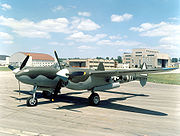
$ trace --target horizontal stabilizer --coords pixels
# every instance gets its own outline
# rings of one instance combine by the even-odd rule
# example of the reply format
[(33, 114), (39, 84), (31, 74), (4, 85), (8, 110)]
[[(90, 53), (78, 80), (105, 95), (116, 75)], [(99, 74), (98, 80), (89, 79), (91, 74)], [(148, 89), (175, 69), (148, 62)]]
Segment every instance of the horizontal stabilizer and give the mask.
[(7, 67), (13, 71), (15, 68), (12, 66), (10, 65)]

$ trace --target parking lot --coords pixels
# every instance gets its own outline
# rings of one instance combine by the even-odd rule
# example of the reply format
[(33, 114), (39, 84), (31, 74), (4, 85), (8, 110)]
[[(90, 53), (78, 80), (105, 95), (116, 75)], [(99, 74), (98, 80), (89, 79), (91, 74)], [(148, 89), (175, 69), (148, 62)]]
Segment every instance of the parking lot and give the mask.
[(102, 92), (98, 92), (101, 98), (101, 104), (95, 107), (88, 105), (88, 98), (91, 92), (85, 91), (76, 91), (63, 88), (61, 92), (63, 93), (58, 96), (56, 100), (52, 102), (42, 97), (40, 92), (37, 93), (39, 104), (35, 107), (26, 107), (26, 99), (30, 96), (29, 92), (32, 88), (32, 86), (26, 85), (21, 83), (20, 93), (18, 87), (18, 83), (12, 72), (0, 72), (0, 135), (3, 136), (20, 135), (27, 136), (31, 135), (48, 136), (50, 135), (55, 136), (67, 136), (71, 135), (80, 136), (90, 136), (94, 135), (101, 136), (150, 136), (155, 136), (159, 135), (168, 136), (176, 136), (180, 135), (180, 86), (176, 85), (171, 85), (148, 83), (145, 87), (141, 87), (138, 81), (131, 82), (122, 84), (120, 88), (109, 90)]

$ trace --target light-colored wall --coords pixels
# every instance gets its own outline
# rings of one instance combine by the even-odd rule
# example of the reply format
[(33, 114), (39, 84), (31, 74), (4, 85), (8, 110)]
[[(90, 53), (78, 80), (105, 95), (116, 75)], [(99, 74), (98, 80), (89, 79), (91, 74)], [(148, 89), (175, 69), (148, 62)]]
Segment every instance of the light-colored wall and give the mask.
[(9, 56), (8, 58), (7, 56), (5, 60), (0, 60), (0, 66), (8, 66), (9, 64)]
[(9, 64), (9, 61), (10, 57), (6, 57), (6, 66), (10, 65)]
[(0, 66), (5, 66), (6, 64), (6, 60), (0, 60)]
[(114, 60), (110, 60), (98, 59), (88, 59), (87, 62), (88, 65), (87, 66), (88, 68), (93, 67), (97, 68), (100, 62), (103, 62), (104, 67), (107, 68), (111, 68), (115, 67), (115, 61)]
[(34, 67), (38, 67), (51, 66), (55, 64), (55, 61), (41, 60), (33, 60), (32, 63), (33, 68)]
[(24, 59), (25, 59), (26, 55), (23, 54), (19, 52), (18, 53), (14, 53), (14, 54), (10, 56), (9, 61), (10, 65), (16, 66), (20, 66)]
[[(56, 61), (42, 60), (34, 60), (33, 61), (32, 56), (30, 56), (28, 61), (26, 65), (26, 66), (35, 67), (39, 67), (50, 66), (54, 64), (55, 62)], [(22, 63), (26, 57), (27, 56), (22, 53), (18, 52), (19, 53), (14, 53), (11, 57), (10, 55), (9, 61), (10, 65), (17, 66), (19, 67)]]
[(117, 66), (117, 68), (128, 69), (129, 69), (129, 64), (127, 64), (119, 63)]
[(70, 62), (85, 62), (86, 64), (86, 68), (91, 68), (96, 69), (101, 61), (102, 62), (103, 62), (104, 67), (107, 68), (114, 68), (115, 66), (115, 61), (113, 60), (97, 59), (70, 59), (72, 60), (67, 60), (68, 65)]
[[(133, 48), (132, 53), (128, 54), (123, 54), (123, 63), (129, 63), (131, 68), (136, 66), (140, 67), (144, 62), (146, 63), (148, 67), (159, 67), (158, 64), (158, 59), (168, 60), (168, 62), (167, 66), (170, 66), (170, 58), (168, 54), (159, 53), (159, 51), (158, 50), (148, 49), (134, 49)], [(131, 57), (125, 57), (127, 56), (125, 55), (131, 55)], [(127, 58), (129, 59), (130, 58), (130, 62), (128, 59), (127, 61)]]

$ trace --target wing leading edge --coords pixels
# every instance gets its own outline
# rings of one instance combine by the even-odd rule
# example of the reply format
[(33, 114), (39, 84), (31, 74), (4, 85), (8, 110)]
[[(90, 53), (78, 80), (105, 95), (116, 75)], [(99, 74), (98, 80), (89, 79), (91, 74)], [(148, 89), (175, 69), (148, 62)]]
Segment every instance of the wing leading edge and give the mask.
[(91, 75), (95, 76), (104, 77), (118, 76), (125, 75), (140, 74), (156, 73), (161, 72), (165, 72), (177, 69), (178, 68), (156, 68), (152, 69), (138, 69), (122, 70), (115, 70), (101, 71), (97, 71), (91, 72)]

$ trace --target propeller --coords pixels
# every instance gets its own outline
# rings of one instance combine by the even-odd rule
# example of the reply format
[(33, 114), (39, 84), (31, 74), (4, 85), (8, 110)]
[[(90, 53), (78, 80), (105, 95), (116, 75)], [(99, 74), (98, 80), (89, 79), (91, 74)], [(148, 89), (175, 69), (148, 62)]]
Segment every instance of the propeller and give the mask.
[(58, 58), (58, 56), (55, 50), (54, 53), (57, 61), (61, 71), (62, 67), (60, 62)]
[(29, 58), (29, 55), (27, 55), (27, 56), (22, 63), (20, 67), (20, 70), (22, 70), (25, 66)]
[[(27, 55), (27, 56), (22, 63), (19, 69), (20, 70), (21, 70), (26, 66), (27, 62), (29, 59), (29, 55)], [(19, 92), (19, 96), (20, 94), (20, 81), (18, 79)]]

